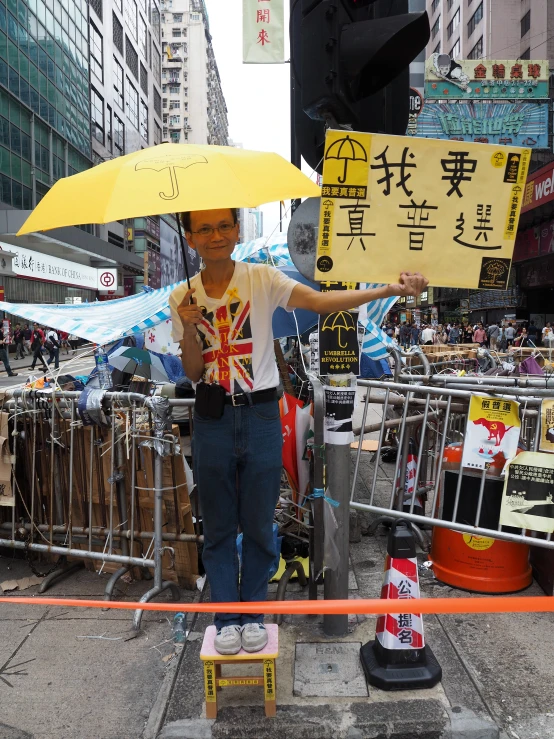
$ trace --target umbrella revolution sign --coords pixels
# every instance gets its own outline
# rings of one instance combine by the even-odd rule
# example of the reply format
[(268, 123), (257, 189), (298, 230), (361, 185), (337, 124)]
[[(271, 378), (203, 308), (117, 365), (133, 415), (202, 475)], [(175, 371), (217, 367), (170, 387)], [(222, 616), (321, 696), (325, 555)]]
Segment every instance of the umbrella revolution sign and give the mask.
[(389, 283), (398, 281), (399, 270), (423, 272), (432, 284), (458, 288), (506, 289), (510, 270), (522, 199), (531, 152), (524, 148), (379, 135), (330, 129), (326, 135), (318, 247), (315, 274), (316, 281), (353, 280)]

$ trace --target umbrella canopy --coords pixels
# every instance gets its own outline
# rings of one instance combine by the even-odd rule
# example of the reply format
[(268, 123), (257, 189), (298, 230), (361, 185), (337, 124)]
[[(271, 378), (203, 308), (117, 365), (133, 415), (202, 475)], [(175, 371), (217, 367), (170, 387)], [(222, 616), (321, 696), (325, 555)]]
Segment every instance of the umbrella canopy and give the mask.
[(168, 378), (167, 374), (160, 359), (149, 352), (144, 350), (140, 350), (133, 347), (121, 347), (109, 355), (109, 364), (115, 368), (130, 374), (136, 374), (147, 379), (160, 382), (167, 382)]
[(264, 203), (303, 197), (320, 196), (320, 188), (297, 168), (275, 153), (250, 151), (233, 147), (168, 143), (142, 150), (105, 162), (73, 176), (59, 180), (47, 193), (25, 222), (18, 235), (72, 225), (110, 222), (123, 219), (186, 211), (234, 207), (254, 207)]

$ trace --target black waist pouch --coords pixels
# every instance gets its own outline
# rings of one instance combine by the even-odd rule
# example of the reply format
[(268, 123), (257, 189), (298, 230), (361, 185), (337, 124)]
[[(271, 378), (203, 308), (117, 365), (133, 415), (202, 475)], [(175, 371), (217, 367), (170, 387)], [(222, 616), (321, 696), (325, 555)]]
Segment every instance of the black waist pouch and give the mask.
[(215, 383), (210, 384), (201, 382), (196, 385), (196, 393), (195, 410), (201, 416), (215, 420), (219, 420), (223, 416), (225, 404), (226, 393), (224, 387)]

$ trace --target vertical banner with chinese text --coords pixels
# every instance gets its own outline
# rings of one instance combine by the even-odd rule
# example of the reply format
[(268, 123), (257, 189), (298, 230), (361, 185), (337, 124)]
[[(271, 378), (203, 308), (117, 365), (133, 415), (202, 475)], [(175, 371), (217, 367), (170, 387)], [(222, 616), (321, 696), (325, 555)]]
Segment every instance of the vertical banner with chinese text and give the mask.
[(319, 280), (353, 280), (384, 283), (395, 283), (401, 270), (422, 272), (434, 286), (506, 290), (531, 151), (515, 147), (372, 134), (340, 130), (328, 130), (326, 134), (318, 250), (314, 279)]
[(284, 0), (243, 0), (243, 63), (262, 64), (284, 63)]

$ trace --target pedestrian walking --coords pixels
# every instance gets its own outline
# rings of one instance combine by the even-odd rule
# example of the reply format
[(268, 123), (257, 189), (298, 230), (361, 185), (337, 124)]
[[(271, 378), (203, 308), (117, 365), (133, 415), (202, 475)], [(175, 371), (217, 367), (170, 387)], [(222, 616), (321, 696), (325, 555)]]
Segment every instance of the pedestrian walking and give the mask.
[(73, 334), (69, 334), (68, 338), (71, 349), (73, 354), (76, 352), (78, 343), (79, 337)]
[(44, 332), (39, 328), (38, 324), (34, 323), (31, 338), (31, 349), (33, 353), (33, 358), (31, 366), (31, 370), (35, 370), (36, 363), (39, 358), (42, 365), (42, 371), (45, 372), (49, 369), (42, 355), (42, 349), (45, 339)]
[(414, 346), (419, 344), (419, 338), (420, 332), (418, 327), (416, 323), (413, 323), (411, 328), (410, 335), (410, 346)]
[(489, 345), (491, 350), (496, 350), (498, 338), (500, 330), (496, 322), (494, 322), (489, 326), (488, 331)]
[[(185, 374), (196, 386), (193, 456), (195, 476), (202, 514), (204, 539), (203, 560), (214, 602), (263, 601), (267, 598), (268, 575), (275, 558), (273, 519), (279, 495), (282, 469), (282, 430), (277, 397), (278, 374), (271, 330), (273, 314), (277, 307), (292, 309), (301, 308), (322, 314), (351, 309), (374, 299), (399, 294), (420, 294), (428, 281), (419, 274), (403, 273), (398, 284), (369, 290), (317, 292), (292, 280), (270, 265), (233, 262), (231, 256), (239, 239), (236, 209), (221, 209), (182, 214), (183, 224), (189, 246), (197, 251), (206, 266), (191, 279), (191, 290), (182, 284), (169, 295), (174, 339), (180, 343)], [(242, 648), (249, 652), (262, 650), (267, 642), (263, 614), (217, 613), (215, 617), (216, 633), (214, 647), (220, 654), (235, 654)], [(243, 534), (240, 572), (236, 543), (239, 526)]]
[(14, 372), (11, 368), (9, 361), (9, 355), (8, 351), (9, 341), (8, 337), (5, 338), (4, 330), (0, 329), (0, 359), (3, 363), (6, 371), (9, 377), (17, 376), (18, 373)]
[(463, 327), (463, 343), (465, 344), (469, 344), (473, 343), (473, 327), (469, 323)]
[(459, 343), (460, 339), (460, 330), (458, 324), (454, 323), (450, 329), (448, 337), (448, 344), (453, 345)]
[(552, 348), (552, 343), (554, 343), (554, 333), (550, 322), (547, 322), (545, 327), (542, 330), (542, 342), (544, 346), (548, 348)]
[(436, 333), (432, 327), (427, 325), (423, 327), (421, 334), (421, 343), (424, 345), (433, 345)]
[(514, 342), (515, 336), (515, 330), (511, 322), (510, 322), (506, 328), (505, 330), (505, 334), (508, 346), (512, 346)]
[(486, 338), (486, 332), (484, 328), (482, 323), (479, 323), (476, 329), (473, 334), (473, 341), (481, 346), (484, 346)]
[(24, 332), (19, 323), (18, 322), (15, 326), (13, 337), (16, 350), (14, 360), (23, 359), (25, 355), (24, 342)]
[(410, 342), (410, 337), (411, 333), (410, 328), (406, 322), (403, 322), (400, 331), (400, 344), (405, 351), (409, 346)]
[(59, 369), (59, 360), (60, 342), (58, 334), (54, 329), (49, 329), (46, 333), (45, 347), (49, 352), (48, 364), (52, 365), (53, 361), (55, 370)]
[(61, 331), (59, 332), (60, 342), (60, 353), (64, 348), (66, 356), (69, 354), (70, 346), (68, 336), (69, 338), (69, 332)]
[(24, 339), (24, 346), (25, 350), (29, 356), (32, 354), (31, 346), (32, 338), (32, 330), (27, 322), (23, 327)]

